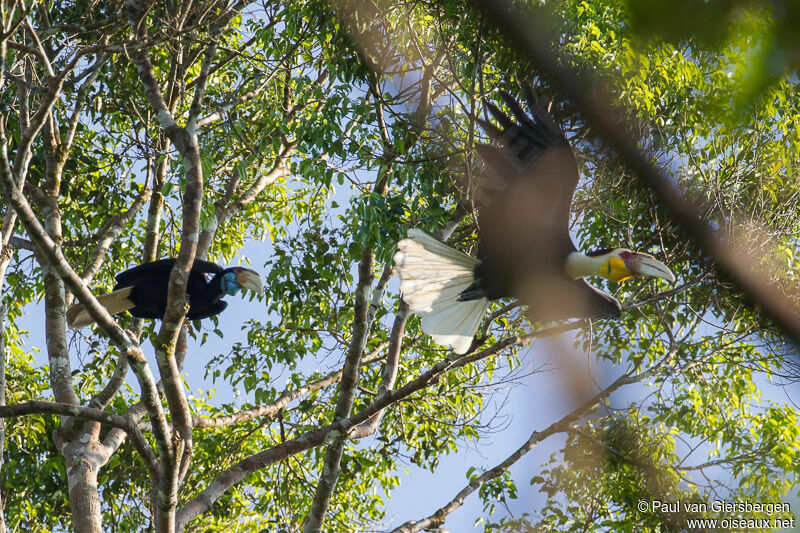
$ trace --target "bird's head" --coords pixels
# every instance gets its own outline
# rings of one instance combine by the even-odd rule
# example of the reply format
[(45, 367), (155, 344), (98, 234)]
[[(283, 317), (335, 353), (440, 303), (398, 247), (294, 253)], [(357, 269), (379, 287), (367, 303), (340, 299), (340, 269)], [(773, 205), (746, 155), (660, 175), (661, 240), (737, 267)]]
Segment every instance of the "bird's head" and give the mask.
[(259, 295), (263, 294), (263, 287), (261, 279), (258, 273), (252, 270), (240, 267), (233, 267), (226, 270), (223, 274), (221, 280), (221, 289), (223, 293), (230, 295), (235, 295), (242, 289), (256, 291)]
[(599, 255), (603, 259), (597, 274), (616, 283), (635, 276), (647, 276), (665, 279), (671, 282), (675, 282), (675, 277), (666, 265), (655, 259), (652, 255), (620, 248), (607, 251)]

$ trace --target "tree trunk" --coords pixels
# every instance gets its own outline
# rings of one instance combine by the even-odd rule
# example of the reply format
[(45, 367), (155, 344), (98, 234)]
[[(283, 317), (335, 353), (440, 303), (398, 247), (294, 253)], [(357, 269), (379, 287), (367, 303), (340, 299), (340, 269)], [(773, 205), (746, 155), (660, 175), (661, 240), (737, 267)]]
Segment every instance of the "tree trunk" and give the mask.
[(69, 487), (69, 498), (74, 524), (75, 531), (79, 533), (102, 533), (102, 514), (97, 481), (99, 469), (108, 461), (108, 454), (102, 445), (94, 439), (86, 443), (74, 442), (66, 444), (61, 450), (66, 460), (66, 468)]

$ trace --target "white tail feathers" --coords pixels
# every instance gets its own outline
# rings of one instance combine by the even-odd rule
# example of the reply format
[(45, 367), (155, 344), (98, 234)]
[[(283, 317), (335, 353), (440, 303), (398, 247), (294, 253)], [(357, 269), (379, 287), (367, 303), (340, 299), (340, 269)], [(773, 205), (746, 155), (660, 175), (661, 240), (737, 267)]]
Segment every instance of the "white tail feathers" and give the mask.
[(438, 344), (452, 346), (456, 353), (461, 354), (468, 350), (482, 318), (490, 303), (485, 298), (461, 302), (456, 299), (474, 280), (473, 272), (479, 261), (447, 245), (419, 230), (410, 229), (407, 238), (398, 243), (398, 252), (394, 255), (395, 272), (401, 279), (400, 290), (411, 311), (422, 315), (422, 329)]
[[(110, 293), (102, 295), (96, 297), (99, 303), (104, 306), (111, 315), (113, 315), (134, 307), (136, 306), (129, 298), (133, 287), (126, 287)], [(77, 304), (70, 307), (66, 314), (68, 325), (70, 329), (80, 329), (95, 322), (81, 304)]]

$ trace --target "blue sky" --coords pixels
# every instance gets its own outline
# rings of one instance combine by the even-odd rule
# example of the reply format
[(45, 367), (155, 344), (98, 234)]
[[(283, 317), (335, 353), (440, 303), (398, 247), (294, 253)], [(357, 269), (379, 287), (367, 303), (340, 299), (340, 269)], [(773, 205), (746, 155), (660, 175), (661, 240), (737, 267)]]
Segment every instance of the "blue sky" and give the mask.
[[(481, 421), (486, 424), (496, 414), (497, 429), (478, 442), (465, 442), (457, 453), (443, 457), (435, 474), (411, 463), (397, 472), (402, 482), (386, 502), (386, 527), (394, 527), (408, 520), (416, 520), (429, 515), (452, 499), (468, 482), (466, 474), (471, 465), (480, 471), (493, 467), (524, 443), (533, 430), (542, 430), (575, 408), (583, 398), (576, 395), (570, 383), (587, 381), (589, 372), (598, 385), (604, 386), (616, 379), (625, 369), (606, 363), (599, 364), (594, 357), (572, 349), (574, 333), (567, 333), (553, 339), (544, 339), (521, 351), (520, 358), (527, 367), (523, 372), (536, 369), (535, 373), (523, 377), (517, 385), (495, 393)], [(214, 383), (205, 378), (206, 364), (214, 355), (227, 353), (236, 342), (246, 343), (246, 333), (241, 327), (243, 320), (266, 316), (266, 300), (244, 298), (239, 296), (225, 298), (230, 305), (220, 316), (219, 327), (225, 334), (223, 340), (212, 335), (202, 347), (190, 338), (184, 371), (190, 394), (205, 396), (199, 391), (216, 390), (215, 403), (254, 401), (243, 391), (234, 389), (222, 381)], [(542, 466), (564, 443), (564, 435), (557, 435), (544, 441), (510, 469), (520, 494), (518, 499), (508, 503), (513, 514), (534, 513), (545, 503), (544, 495), (528, 481), (541, 472)], [(476, 519), (484, 514), (478, 493), (473, 493), (461, 508), (448, 517), (445, 526), (451, 532), (471, 531)], [(20, 326), (30, 332), (28, 346), (43, 349), (36, 357), (39, 363), (45, 363), (43, 331), (44, 314), (42, 304), (33, 304), (21, 320)], [(244, 257), (262, 275), (266, 273), (265, 263), (272, 255), (272, 243), (249, 241), (233, 264), (246, 264)], [(652, 390), (643, 385), (632, 385), (619, 390), (612, 398), (612, 407), (622, 408), (639, 401)], [(306, 358), (300, 362), (299, 370), (305, 372), (338, 370), (345, 355), (339, 353), (321, 360)], [(760, 386), (766, 400), (782, 403), (798, 396), (796, 387), (781, 387), (760, 379)], [(344, 189), (332, 197), (345, 210), (351, 192)], [(387, 306), (394, 306), (397, 290), (397, 281), (389, 285), (390, 295), (383, 298)], [(149, 342), (144, 347), (154, 373), (157, 369)], [(274, 380), (280, 390), (287, 374), (276, 371)], [(136, 381), (130, 372), (126, 382), (138, 392)], [(81, 362), (72, 354), (73, 368), (80, 368)], [(698, 452), (696, 463), (707, 459)], [(361, 445), (368, 446), (371, 439), (364, 439)], [(497, 513), (507, 513), (501, 506)]]

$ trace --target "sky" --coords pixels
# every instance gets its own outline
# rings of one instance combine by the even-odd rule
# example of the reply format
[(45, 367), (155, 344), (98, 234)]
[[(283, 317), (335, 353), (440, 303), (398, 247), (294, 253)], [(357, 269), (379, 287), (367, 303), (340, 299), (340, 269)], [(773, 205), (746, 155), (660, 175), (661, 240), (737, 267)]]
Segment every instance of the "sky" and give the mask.
[[(506, 457), (523, 443), (534, 429), (541, 429), (572, 408), (574, 403), (559, 384), (558, 368), (525, 377), (520, 387), (511, 387), (508, 392), (500, 392), (494, 401), (505, 401), (498, 420), (503, 421), (502, 429), (477, 443), (467, 442), (457, 453), (444, 457), (434, 473), (410, 463), (398, 472), (402, 482), (386, 502), (387, 515), (383, 525), (387, 528), (395, 527), (408, 520), (417, 520), (431, 513), (454, 497), (468, 482), (466, 474), (469, 467), (489, 468)], [(223, 381), (213, 382), (205, 376), (207, 363), (214, 355), (226, 353), (237, 342), (246, 343), (246, 332), (241, 329), (242, 320), (267, 315), (265, 300), (227, 296), (228, 308), (219, 317), (219, 328), (226, 336), (222, 339), (210, 334), (207, 344), (202, 345), (190, 338), (183, 374), (190, 387), (188, 393), (202, 398), (209, 389), (216, 390), (215, 403), (254, 401), (244, 390), (233, 389)], [(517, 512), (531, 512), (540, 507), (544, 500), (538, 491), (530, 487), (527, 480), (564, 440), (555, 437), (540, 445), (513, 468), (519, 481), (520, 496), (512, 508)], [(18, 327), (28, 331), (26, 349), (39, 349), (35, 356), (37, 364), (46, 364), (43, 303), (28, 305)], [(479, 497), (475, 492), (461, 508), (448, 517), (445, 527), (454, 532), (471, 531), (477, 518), (483, 514)], [(254, 269), (265, 275), (264, 263), (271, 257), (272, 244), (267, 242), (250, 241), (232, 264), (243, 263), (243, 258), (248, 258)], [(330, 357), (321, 362), (308, 357), (300, 363), (299, 370), (309, 372), (318, 369), (325, 371), (338, 369), (342, 360)], [(521, 357), (537, 363), (546, 356), (546, 350), (525, 349)], [(143, 347), (153, 373), (157, 375), (157, 368), (151, 344), (145, 342)], [(140, 390), (135, 378), (130, 371), (125, 381), (135, 391)], [(71, 356), (73, 371), (86, 362), (79, 359), (73, 350)], [(487, 409), (485, 418), (493, 416), (495, 409)], [(388, 305), (394, 305), (394, 297), (384, 299)], [(436, 489), (434, 498), (430, 492), (432, 487)]]
[[(625, 369), (606, 362), (598, 363), (595, 358), (572, 348), (575, 333), (566, 333), (553, 339), (541, 339), (518, 354), (527, 370), (538, 370), (521, 378), (518, 384), (495, 394), (481, 421), (498, 427), (480, 442), (465, 442), (456, 453), (443, 457), (435, 473), (409, 463), (398, 471), (402, 483), (385, 499), (386, 517), (379, 530), (390, 529), (410, 520), (418, 520), (431, 514), (447, 503), (468, 483), (467, 472), (471, 466), (482, 472), (499, 463), (526, 441), (533, 430), (542, 430), (578, 406), (584, 397), (575, 394), (574, 382), (586, 382), (589, 372), (599, 386), (610, 385)], [(203, 346), (190, 338), (183, 375), (190, 386), (189, 393), (202, 398), (208, 389), (216, 389), (215, 403), (254, 401), (242, 390), (233, 389), (223, 381), (213, 382), (205, 377), (207, 363), (214, 355), (227, 353), (236, 342), (246, 343), (246, 333), (241, 327), (243, 320), (267, 316), (266, 300), (242, 298), (226, 296), (229, 306), (219, 317), (219, 329), (225, 333), (224, 339), (211, 335)], [(530, 486), (530, 479), (541, 472), (543, 464), (564, 445), (564, 435), (556, 435), (542, 442), (510, 469), (519, 491), (517, 499), (509, 501), (509, 510), (516, 516), (526, 513), (535, 514), (546, 502), (538, 486)], [(468, 497), (463, 506), (448, 517), (444, 526), (449, 532), (482, 531), (483, 526), (474, 522), (484, 514), (477, 491)], [(43, 328), (44, 315), (41, 303), (30, 305), (20, 323), (20, 327), (30, 332), (27, 346), (41, 349), (36, 358), (38, 363), (45, 363)], [(243, 258), (249, 259), (250, 266), (264, 275), (273, 249), (271, 242), (249, 241), (231, 264), (247, 264)], [(631, 385), (623, 388), (613, 395), (611, 402), (613, 408), (622, 408), (639, 401), (652, 391), (643, 385)], [(780, 387), (761, 379), (760, 387), (766, 399), (782, 403), (800, 398), (796, 387)], [(324, 372), (339, 369), (344, 355), (338, 354), (319, 361), (309, 357), (300, 362), (298, 370), (309, 373), (316, 369)], [(395, 304), (397, 282), (393, 280), (383, 302), (392, 308)], [(349, 192), (344, 190), (331, 197), (344, 209), (347, 205)], [(157, 368), (150, 343), (144, 343), (144, 350), (155, 375)], [(140, 389), (130, 371), (126, 381), (136, 392)], [(84, 363), (72, 353), (73, 370)], [(504, 516), (509, 512), (498, 505), (496, 513)], [(285, 372), (275, 380), (282, 389)], [(371, 439), (364, 439), (362, 445), (369, 445)], [(795, 501), (792, 509), (800, 508)]]
[[(443, 458), (434, 474), (411, 463), (399, 473), (402, 482), (386, 502), (387, 515), (384, 524), (387, 528), (395, 527), (408, 520), (417, 520), (431, 513), (446, 503), (468, 483), (466, 473), (469, 466), (489, 468), (506, 457), (523, 443), (534, 429), (542, 429), (574, 406), (574, 399), (560, 386), (559, 369), (525, 377), (522, 386), (511, 388), (502, 413), (508, 416), (503, 429), (486, 440), (465, 445), (456, 453)], [(225, 353), (237, 341), (246, 342), (246, 333), (240, 329), (242, 319), (262, 316), (266, 311), (264, 302), (250, 301), (237, 297), (225, 297), (230, 306), (220, 315), (219, 329), (225, 332), (225, 339), (209, 336), (209, 342), (202, 346), (190, 338), (183, 375), (192, 388), (187, 392), (199, 397), (212, 388), (216, 390), (215, 402), (223, 402), (253, 400), (242, 390), (235, 391), (223, 382), (213, 383), (205, 377), (206, 363), (214, 354)], [(524, 480), (538, 472), (538, 467), (558, 448), (553, 444), (563, 444), (563, 439), (554, 436), (517, 464), (512, 470), (519, 479), (520, 497), (513, 507), (516, 512), (533, 511), (541, 506), (545, 499)], [(30, 305), (20, 322), (20, 327), (30, 332), (26, 348), (38, 347), (37, 363), (46, 364), (43, 331), (43, 304)], [(483, 514), (480, 500), (476, 492), (465, 503), (463, 507), (448, 517), (445, 527), (452, 532), (472, 531), (475, 520)], [(252, 242), (244, 248), (256, 270), (263, 271), (264, 243)], [(153, 372), (158, 373), (151, 345), (146, 342), (143, 347)], [(544, 350), (526, 349), (521, 358), (539, 359), (544, 354)], [(300, 365), (310, 372), (319, 363), (307, 357)], [(138, 384), (130, 371), (125, 382), (138, 392)], [(73, 353), (71, 358), (73, 369), (79, 368), (82, 363)], [(331, 365), (335, 362), (329, 359), (324, 365)]]
[[(387, 515), (384, 524), (388, 530), (408, 520), (419, 520), (449, 502), (468, 482), (467, 471), (472, 465), (481, 470), (491, 468), (519, 447), (534, 430), (542, 430), (577, 406), (581, 399), (570, 385), (580, 373), (591, 367), (592, 376), (600, 386), (612, 383), (625, 369), (607, 363), (599, 364), (589, 355), (571, 349), (572, 334), (566, 333), (554, 341), (544, 339), (521, 351), (520, 358), (532, 368), (545, 367), (544, 371), (533, 373), (521, 379), (519, 384), (497, 394), (492, 401), (503, 404), (498, 419), (499, 429), (478, 443), (465, 443), (458, 452), (443, 458), (434, 474), (411, 463), (398, 472), (402, 482), (386, 502)], [(265, 301), (228, 297), (229, 307), (220, 317), (219, 328), (226, 333), (223, 340), (211, 335), (203, 347), (191, 338), (183, 374), (190, 385), (189, 395), (203, 396), (202, 390), (216, 389), (216, 402), (254, 400), (243, 391), (238, 391), (221, 381), (213, 383), (205, 377), (207, 362), (216, 354), (226, 353), (237, 342), (246, 342), (246, 333), (240, 328), (244, 319), (267, 315)], [(534, 513), (546, 502), (543, 494), (528, 480), (541, 472), (541, 467), (564, 443), (564, 435), (557, 435), (543, 442), (510, 469), (520, 494), (508, 505), (514, 514)], [(38, 364), (46, 363), (43, 333), (44, 307), (40, 303), (29, 306), (19, 325), (30, 332), (27, 346), (41, 349), (36, 357)], [(477, 492), (471, 495), (460, 509), (448, 516), (444, 527), (451, 532), (472, 531), (476, 519), (484, 514)], [(271, 257), (272, 243), (252, 241), (245, 246), (235, 264), (245, 257), (249, 258), (253, 268), (264, 274), (264, 264)], [(612, 397), (612, 406), (625, 407), (649, 392), (645, 386), (625, 387)], [(773, 385), (762, 380), (761, 386), (766, 398), (779, 402), (798, 398), (797, 390)], [(335, 369), (342, 362), (331, 357), (322, 362), (307, 358), (301, 362), (300, 370), (309, 372), (315, 369)], [(349, 203), (349, 193), (342, 191), (332, 198), (344, 207)], [(145, 344), (144, 349), (155, 374), (157, 369), (150, 344)], [(126, 381), (135, 391), (140, 390), (130, 371)], [(73, 353), (72, 368), (78, 368), (82, 363)], [(486, 411), (484, 423), (495, 414), (493, 408)], [(395, 303), (385, 298), (388, 306)], [(498, 514), (507, 512), (498, 507)], [(795, 501), (793, 509), (799, 509)]]

